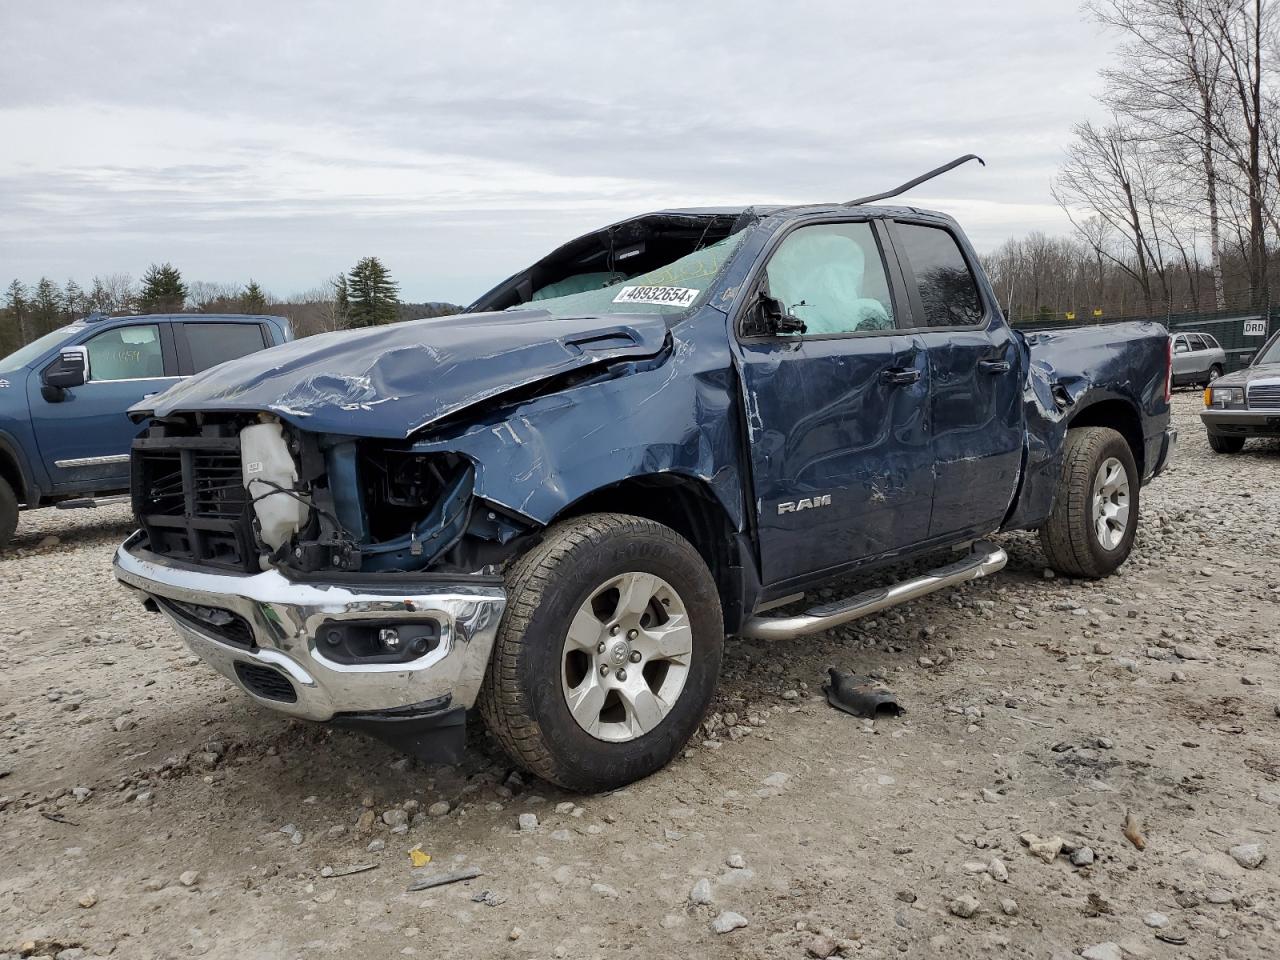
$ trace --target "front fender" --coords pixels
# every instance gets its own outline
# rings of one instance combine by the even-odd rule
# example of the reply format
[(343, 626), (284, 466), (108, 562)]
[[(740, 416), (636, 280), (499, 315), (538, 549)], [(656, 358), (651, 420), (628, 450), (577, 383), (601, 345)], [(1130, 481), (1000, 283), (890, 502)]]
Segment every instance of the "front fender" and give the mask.
[(569, 505), (598, 490), (634, 477), (665, 473), (682, 474), (705, 482), (738, 531), (744, 529), (742, 442), (733, 373), (721, 315), (711, 312), (684, 322), (673, 331), (673, 350), (657, 365), (636, 364), (614, 369), (610, 376), (512, 406), (495, 408), (485, 417), (440, 434), (418, 439), (412, 448), (420, 452), (458, 452), (470, 458), (476, 466), (475, 494), (539, 525), (547, 525)]

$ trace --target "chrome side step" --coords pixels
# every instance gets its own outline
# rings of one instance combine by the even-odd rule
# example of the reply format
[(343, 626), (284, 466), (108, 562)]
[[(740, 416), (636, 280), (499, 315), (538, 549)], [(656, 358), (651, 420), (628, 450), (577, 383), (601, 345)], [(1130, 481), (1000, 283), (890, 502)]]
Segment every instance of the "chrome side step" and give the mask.
[(964, 559), (933, 570), (919, 577), (886, 587), (875, 588), (845, 599), (816, 606), (799, 615), (787, 617), (752, 616), (738, 633), (743, 637), (768, 640), (790, 639), (826, 630), (960, 583), (996, 573), (1006, 565), (1008, 557), (1002, 548), (987, 541), (976, 541)]

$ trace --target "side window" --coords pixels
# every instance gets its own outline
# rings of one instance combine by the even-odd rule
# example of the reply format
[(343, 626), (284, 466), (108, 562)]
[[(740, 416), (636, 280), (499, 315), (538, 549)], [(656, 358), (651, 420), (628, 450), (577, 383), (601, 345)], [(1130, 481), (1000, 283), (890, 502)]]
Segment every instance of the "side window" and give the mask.
[(113, 328), (93, 337), (84, 344), (88, 352), (90, 382), (159, 378), (165, 375), (159, 326), (152, 324)]
[(866, 222), (813, 225), (799, 228), (786, 237), (770, 259), (766, 271), (769, 294), (781, 302), (785, 310), (805, 323), (805, 336), (839, 334), (894, 329), (894, 319), (888, 280), (872, 226)]
[(1215, 337), (1208, 335), (1204, 335), (1202, 339), (1204, 340), (1207, 349), (1220, 349), (1220, 345), (1217, 341)]
[(190, 353), (193, 373), (198, 373), (215, 365), (262, 350), (265, 345), (261, 326), (257, 324), (239, 323), (211, 323), (183, 323), (183, 327)]
[(1180, 336), (1175, 339), (1174, 346), (1175, 353), (1181, 354), (1191, 352), (1185, 337)]
[(1194, 334), (1189, 334), (1187, 338), (1190, 350), (1194, 352), (1206, 349), (1206, 347), (1202, 337)]
[(983, 321), (985, 312), (976, 281), (954, 237), (943, 228), (898, 222), (896, 228), (898, 241), (914, 273), (925, 315), (922, 325), (937, 326), (976, 325)]

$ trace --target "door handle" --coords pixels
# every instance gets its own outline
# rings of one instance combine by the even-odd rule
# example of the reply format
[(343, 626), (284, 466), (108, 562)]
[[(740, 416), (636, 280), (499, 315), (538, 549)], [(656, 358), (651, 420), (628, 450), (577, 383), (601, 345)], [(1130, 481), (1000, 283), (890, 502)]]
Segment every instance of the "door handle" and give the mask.
[(1011, 370), (1011, 363), (1006, 360), (980, 360), (977, 365), (980, 370), (993, 375), (1006, 373)]
[(899, 368), (888, 368), (881, 372), (881, 382), (890, 385), (908, 385), (918, 382), (920, 378), (920, 370), (915, 368)]

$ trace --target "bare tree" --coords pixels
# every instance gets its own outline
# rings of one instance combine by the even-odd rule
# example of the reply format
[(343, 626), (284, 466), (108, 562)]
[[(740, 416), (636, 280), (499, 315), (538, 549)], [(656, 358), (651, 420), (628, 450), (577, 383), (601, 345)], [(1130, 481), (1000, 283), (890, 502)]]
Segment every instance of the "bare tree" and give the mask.
[(1101, 129), (1088, 122), (1078, 125), (1065, 162), (1052, 188), (1053, 194), (1079, 234), (1084, 235), (1080, 224), (1090, 216), (1097, 216), (1123, 244), (1123, 252), (1115, 252), (1108, 247), (1097, 248), (1097, 252), (1113, 262), (1137, 282), (1146, 308), (1150, 311), (1153, 301), (1151, 277), (1154, 266), (1163, 285), (1163, 259), (1158, 239), (1153, 247), (1153, 227), (1151, 212), (1159, 186), (1149, 156), (1144, 156), (1142, 142), (1133, 131), (1118, 120)]
[(1222, 264), (1218, 163), (1215, 139), (1224, 95), (1221, 56), (1200, 22), (1207, 16), (1206, 0), (1094, 0), (1088, 7), (1098, 21), (1120, 30), (1124, 39), (1117, 53), (1118, 65), (1102, 72), (1108, 86), (1103, 99), (1114, 111), (1141, 126), (1143, 136), (1165, 149), (1164, 162), (1187, 169), (1195, 167), (1206, 209), (1215, 300), (1219, 310), (1226, 304)]
[(1248, 219), (1248, 276), (1254, 305), (1268, 302), (1267, 237), (1267, 188), (1270, 174), (1264, 165), (1266, 157), (1266, 128), (1271, 118), (1263, 113), (1268, 99), (1264, 93), (1267, 63), (1263, 60), (1264, 36), (1273, 31), (1273, 8), (1259, 0), (1204, 0), (1197, 8), (1197, 25), (1205, 34), (1220, 59), (1224, 86), (1230, 107), (1215, 117), (1216, 144), (1225, 160), (1233, 166), (1241, 179)]

